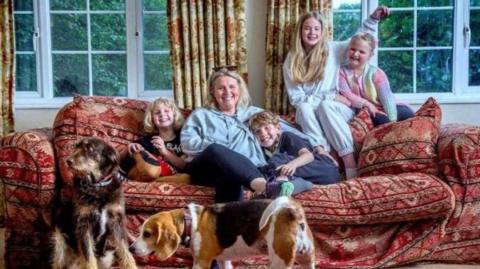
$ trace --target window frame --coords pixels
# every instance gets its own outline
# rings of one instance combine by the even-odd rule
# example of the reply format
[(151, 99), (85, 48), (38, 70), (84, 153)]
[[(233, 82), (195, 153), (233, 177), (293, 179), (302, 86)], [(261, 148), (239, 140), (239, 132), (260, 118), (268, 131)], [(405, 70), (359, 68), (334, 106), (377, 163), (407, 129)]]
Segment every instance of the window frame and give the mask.
[[(452, 66), (452, 91), (447, 93), (396, 93), (395, 95), (400, 99), (412, 104), (422, 104), (429, 96), (434, 96), (438, 102), (445, 104), (480, 103), (480, 86), (469, 86), (468, 83), (469, 76), (468, 72), (461, 72), (468, 66), (469, 60), (469, 45), (467, 45), (466, 29), (469, 29), (469, 19), (470, 11), (469, 0), (464, 1), (453, 1), (453, 23), (452, 27), (453, 33), (452, 55), (453, 59)], [(378, 0), (361, 0), (361, 22), (378, 7)], [(378, 64), (378, 48), (371, 61), (374, 65)], [(416, 73), (416, 63), (417, 62), (413, 62), (414, 71)], [(391, 10), (396, 10), (396, 8), (391, 8)], [(416, 78), (416, 74), (413, 74), (414, 78)], [(413, 32), (416, 33), (416, 28)], [(400, 11), (402, 8), (398, 8)], [(413, 25), (416, 27), (416, 23)], [(412, 47), (414, 50), (416, 47)]]
[[(36, 62), (37, 92), (15, 91), (15, 107), (21, 109), (50, 108), (59, 108), (71, 101), (73, 97), (54, 97), (53, 84), (53, 76), (51, 51), (50, 9), (50, 1), (46, 0), (33, 0), (34, 34), (33, 40)], [(159, 97), (173, 98), (173, 89), (162, 90), (158, 91), (144, 91), (144, 84), (143, 29), (143, 18), (142, 13), (143, 1), (129, 0), (125, 0), (126, 37), (127, 89), (127, 95), (123, 97), (147, 100), (152, 100)]]

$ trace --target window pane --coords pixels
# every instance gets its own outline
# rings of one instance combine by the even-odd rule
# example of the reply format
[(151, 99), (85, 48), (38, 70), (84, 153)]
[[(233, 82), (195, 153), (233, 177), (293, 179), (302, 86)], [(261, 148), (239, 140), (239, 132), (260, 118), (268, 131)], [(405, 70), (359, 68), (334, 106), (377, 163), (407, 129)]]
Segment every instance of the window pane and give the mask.
[(379, 67), (382, 68), (387, 75), (390, 83), (391, 88), (394, 93), (413, 93), (413, 51), (379, 51), (379, 58), (378, 56)]
[(480, 6), (480, 0), (470, 0), (470, 6), (472, 7), (476, 6)]
[(17, 54), (16, 57), (16, 71), (15, 69), (16, 74), (15, 79), (16, 87), (16, 91), (37, 91), (36, 68), (36, 59), (35, 54)]
[(470, 17), (471, 40), (470, 46), (480, 46), (480, 10), (471, 10)]
[(172, 87), (172, 69), (169, 54), (152, 54), (144, 53), (145, 65), (145, 90), (163, 90), (168, 89), (169, 91)]
[(94, 50), (126, 50), (126, 29), (125, 14), (102, 14), (100, 15), (91, 15), (91, 23), (92, 27), (91, 32), (92, 38), (91, 36), (92, 48)]
[(334, 36), (334, 40), (345, 40), (351, 37), (357, 31), (360, 26), (361, 21), (360, 20), (361, 18), (360, 11), (358, 12), (334, 12), (333, 19)]
[(392, 11), (390, 16), (383, 21), (379, 25), (379, 33), (380, 45), (383, 47), (413, 47), (413, 11)]
[(144, 10), (149, 11), (157, 11), (166, 10), (166, 0), (144, 0), (143, 2), (144, 6)]
[(88, 40), (87, 35), (87, 19), (86, 15), (78, 14), (53, 14), (51, 16), (52, 26), (51, 24), (52, 34), (52, 50), (87, 50), (88, 48), (87, 44)]
[(480, 86), (480, 49), (470, 49), (469, 60), (469, 85), (472, 86)]
[(420, 7), (427, 7), (432, 6), (430, 7), (436, 6), (434, 7), (441, 6), (452, 6), (452, 0), (418, 0), (418, 1), (417, 5)]
[(73, 96), (74, 94), (89, 95), (88, 84), (88, 55), (60, 54), (54, 54), (52, 57), (54, 92), (54, 97)]
[(127, 81), (126, 58), (126, 54), (104, 54), (100, 55), (92, 55), (93, 67), (92, 66), (93, 74), (93, 95), (112, 96), (127, 96)]
[(107, 1), (103, 0), (90, 0), (90, 9), (93, 10), (109, 10), (113, 11), (120, 10), (125, 10), (125, 0), (111, 0)]
[(453, 42), (453, 27), (452, 10), (431, 10), (429, 11), (418, 11), (418, 22), (417, 31), (418, 37), (417, 41), (419, 46), (452, 46)]
[(412, 0), (380, 0), (378, 5), (382, 5), (387, 6), (391, 8), (402, 7), (413, 7), (414, 3), (414, 1)]
[(417, 51), (417, 92), (451, 92), (452, 74), (452, 49), (445, 49), (443, 50), (435, 50)]
[(53, 10), (86, 10), (86, 0), (50, 0), (50, 9)]
[(14, 11), (33, 11), (33, 0), (14, 0)]
[(34, 18), (33, 14), (14, 14), (15, 26), (15, 49), (18, 51), (33, 51), (33, 45), (34, 23)]
[(165, 15), (153, 14), (144, 14), (144, 50), (169, 50), (167, 27), (167, 19)]

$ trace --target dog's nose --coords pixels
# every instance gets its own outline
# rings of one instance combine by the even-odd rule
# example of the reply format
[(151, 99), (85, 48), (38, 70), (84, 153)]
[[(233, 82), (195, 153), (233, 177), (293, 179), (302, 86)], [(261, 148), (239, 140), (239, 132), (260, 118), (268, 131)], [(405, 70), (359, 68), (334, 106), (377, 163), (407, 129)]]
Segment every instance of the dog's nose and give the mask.
[(132, 244), (129, 246), (129, 250), (131, 253), (135, 253), (135, 249), (134, 244)]
[(73, 164), (73, 163), (72, 159), (68, 158), (65, 162), (66, 162), (66, 163), (70, 168)]

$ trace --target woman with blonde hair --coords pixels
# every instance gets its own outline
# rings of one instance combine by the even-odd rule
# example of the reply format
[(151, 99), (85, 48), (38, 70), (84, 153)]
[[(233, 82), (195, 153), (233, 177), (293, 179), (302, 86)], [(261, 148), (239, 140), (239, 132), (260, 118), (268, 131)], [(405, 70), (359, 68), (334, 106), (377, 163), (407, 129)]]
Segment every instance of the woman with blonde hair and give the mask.
[(267, 165), (262, 149), (254, 135), (248, 127), (249, 118), (263, 109), (251, 106), (249, 94), (245, 82), (232, 66), (226, 67), (215, 68), (209, 79), (209, 96), (207, 107), (195, 109), (187, 119), (181, 133), (181, 143), (183, 151), (194, 158), (185, 165), (185, 172), (191, 175), (192, 183), (214, 187), (216, 192), (215, 202), (225, 202), (241, 200), (243, 195), (243, 188), (247, 188), (258, 194), (264, 194), (268, 198), (273, 198), (280, 195), (292, 195), (294, 187), (292, 183), (285, 181), (268, 181), (258, 168)]
[[(353, 155), (353, 139), (346, 120), (352, 118), (354, 112), (348, 107), (349, 103), (347, 99), (339, 95), (337, 87), (338, 77), (338, 70), (345, 58), (348, 42), (336, 42), (328, 41), (325, 18), (319, 11), (311, 11), (301, 16), (296, 26), (289, 52), (283, 65), (283, 76), (290, 103), (296, 108), (296, 121), (301, 127), (303, 132), (308, 136), (311, 143), (319, 154), (328, 155), (331, 146), (336, 150), (344, 162), (347, 179), (356, 176), (356, 162)], [(380, 6), (363, 23), (360, 31), (375, 33), (375, 26), (381, 18), (388, 16), (389, 12), (388, 8)]]

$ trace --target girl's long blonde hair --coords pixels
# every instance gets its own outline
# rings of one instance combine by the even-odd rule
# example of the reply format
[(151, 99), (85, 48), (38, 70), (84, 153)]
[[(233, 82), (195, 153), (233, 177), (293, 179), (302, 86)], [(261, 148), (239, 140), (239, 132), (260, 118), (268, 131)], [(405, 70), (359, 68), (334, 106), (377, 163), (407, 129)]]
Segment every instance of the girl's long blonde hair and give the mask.
[(144, 122), (144, 131), (149, 134), (153, 134), (158, 132), (157, 128), (153, 122), (153, 114), (154, 108), (159, 105), (163, 105), (173, 110), (174, 115), (173, 128), (175, 131), (179, 131), (182, 127), (184, 122), (184, 118), (181, 112), (172, 99), (162, 98), (157, 98), (156, 100), (149, 104), (145, 112), (144, 119), (143, 124)]
[[(296, 25), (291, 44), (290, 53), (291, 60), (288, 67), (292, 75), (293, 82), (300, 84), (303, 83), (311, 83), (316, 81), (323, 80), (326, 63), (328, 55), (327, 36), (326, 20), (322, 14), (318, 11), (311, 11), (302, 15)], [(304, 22), (310, 18), (315, 18), (320, 23), (322, 32), (320, 41), (313, 47), (311, 51), (307, 53), (304, 48), (302, 42), (302, 30)]]

